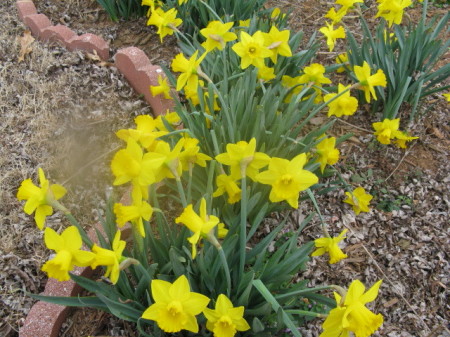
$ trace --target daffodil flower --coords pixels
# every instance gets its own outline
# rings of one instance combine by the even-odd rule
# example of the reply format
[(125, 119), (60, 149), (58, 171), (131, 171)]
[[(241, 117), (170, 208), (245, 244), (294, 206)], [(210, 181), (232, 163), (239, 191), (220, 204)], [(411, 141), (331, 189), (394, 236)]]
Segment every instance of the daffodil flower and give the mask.
[(392, 139), (396, 138), (397, 134), (401, 131), (398, 130), (400, 125), (400, 118), (396, 119), (392, 119), (394, 120), (386, 119), (385, 119), (381, 122), (379, 122), (373, 123), (373, 127), (375, 131), (374, 135), (377, 136), (377, 140), (382, 144), (390, 144)]
[(176, 90), (179, 91), (183, 89), (186, 85), (191, 91), (197, 90), (199, 82), (198, 74), (201, 73), (200, 64), (206, 55), (206, 52), (197, 59), (198, 53), (197, 49), (192, 56), (188, 59), (181, 53), (175, 56), (175, 58), (172, 62), (171, 66), (173, 71), (182, 73), (178, 77)]
[(91, 264), (91, 268), (94, 269), (98, 266), (103, 266), (107, 267), (106, 271), (104, 276), (110, 279), (111, 283), (116, 284), (119, 278), (120, 274), (120, 264), (124, 259), (122, 255), (123, 251), (126, 246), (126, 241), (120, 240), (121, 234), (120, 230), (118, 230), (115, 235), (112, 244), (112, 250), (107, 249), (97, 246), (95, 243), (92, 248), (92, 251), (95, 255), (94, 259)]
[(171, 95), (170, 94), (170, 87), (167, 79), (165, 76), (164, 78), (160, 75), (158, 75), (158, 86), (150, 86), (150, 90), (153, 96), (155, 96), (163, 94), (164, 98), (167, 99), (172, 99)]
[(270, 158), (267, 154), (260, 152), (255, 152), (256, 148), (256, 139), (252, 138), (250, 142), (240, 141), (235, 144), (227, 144), (226, 148), (228, 152), (216, 155), (216, 160), (222, 164), (230, 166), (231, 176), (235, 180), (243, 178), (245, 175), (254, 180), (260, 169), (268, 165)]
[(345, 258), (347, 258), (347, 256), (341, 249), (337, 244), (344, 239), (344, 236), (348, 229), (346, 229), (340, 233), (338, 237), (332, 237), (334, 238), (329, 237), (319, 238), (314, 241), (316, 249), (310, 256), (320, 256), (326, 253), (330, 254), (329, 255), (329, 263), (332, 264), (336, 263)]
[(334, 49), (336, 41), (339, 38), (343, 39), (346, 37), (344, 28), (341, 26), (334, 30), (333, 23), (330, 23), (326, 22), (326, 27), (322, 27), (318, 30), (327, 38), (327, 42), (326, 42), (330, 52)]
[(291, 161), (285, 159), (273, 157), (270, 161), (268, 170), (260, 173), (255, 178), (255, 180), (263, 184), (271, 185), (272, 187), (269, 197), (271, 202), (279, 202), (284, 200), (288, 202), (291, 207), (298, 208), (299, 193), (307, 189), (318, 182), (318, 177), (309, 171), (302, 169), (306, 163), (307, 159), (305, 152), (293, 158)]
[(383, 17), (388, 23), (390, 28), (394, 23), (398, 25), (402, 22), (403, 13), (404, 9), (412, 4), (411, 0), (391, 0), (387, 1), (382, 1), (378, 6), (378, 12), (375, 17)]
[(351, 331), (357, 337), (368, 337), (376, 331), (383, 323), (383, 316), (380, 314), (375, 314), (364, 305), (375, 300), (378, 295), (379, 288), (382, 282), (381, 280), (377, 282), (366, 292), (364, 284), (360, 280), (355, 280), (350, 285), (345, 297), (335, 292), (336, 308), (332, 309), (322, 326), (324, 330), (319, 337), (325, 337), (348, 336)]
[(34, 217), (36, 224), (41, 231), (44, 227), (46, 217), (53, 214), (52, 202), (61, 198), (66, 194), (66, 190), (63, 186), (56, 184), (50, 185), (49, 181), (46, 178), (43, 170), (39, 167), (38, 171), (40, 184), (40, 188), (34, 184), (31, 179), (24, 180), (18, 190), (17, 195), (18, 200), (26, 200), (24, 207), (24, 212), (29, 215), (35, 212), (35, 217)]
[(179, 159), (183, 170), (191, 170), (194, 165), (196, 164), (202, 167), (206, 167), (206, 162), (213, 159), (209, 156), (200, 152), (200, 147), (198, 146), (199, 140), (195, 138), (185, 137), (183, 144), (183, 149), (179, 156)]
[(364, 91), (366, 100), (369, 104), (371, 100), (371, 95), (376, 100), (377, 98), (374, 87), (377, 86), (386, 87), (387, 84), (386, 77), (383, 71), (380, 69), (373, 75), (370, 74), (371, 70), (369, 65), (365, 60), (362, 66), (354, 66), (354, 72), (359, 82), (360, 89)]
[(223, 174), (216, 177), (217, 190), (213, 193), (213, 197), (217, 197), (222, 195), (226, 193), (228, 196), (227, 203), (233, 204), (241, 200), (241, 190), (238, 185), (238, 182), (230, 176)]
[(176, 18), (177, 14), (177, 10), (173, 8), (170, 9), (166, 12), (160, 8), (157, 8), (153, 10), (151, 15), (147, 22), (147, 25), (153, 25), (157, 27), (157, 33), (160, 37), (161, 43), (164, 37), (168, 35), (173, 35), (175, 30), (182, 22), (181, 18)]
[(234, 33), (228, 31), (233, 27), (233, 22), (223, 23), (219, 21), (210, 21), (207, 26), (207, 27), (200, 30), (200, 34), (204, 36), (206, 39), (206, 41), (202, 43), (202, 45), (208, 53), (209, 52), (217, 48), (219, 50), (223, 50), (227, 42), (233, 41), (237, 39), (237, 35)]
[(358, 105), (358, 100), (354, 97), (350, 96), (350, 90), (347, 89), (351, 86), (345, 86), (339, 83), (338, 86), (338, 93), (331, 93), (324, 96), (324, 100), (325, 102), (329, 101), (333, 98), (338, 94), (343, 92), (347, 90), (347, 91), (337, 98), (331, 102), (327, 103), (329, 109), (328, 113), (328, 117), (334, 115), (337, 117), (341, 117), (344, 115), (353, 115), (357, 111)]
[(66, 281), (70, 279), (69, 272), (73, 270), (74, 266), (86, 267), (90, 265), (95, 256), (92, 252), (81, 250), (82, 246), (82, 239), (78, 229), (74, 226), (70, 226), (64, 230), (62, 234), (58, 235), (53, 229), (46, 227), (44, 233), (44, 240), (46, 247), (53, 250), (57, 253), (53, 258), (45, 263), (42, 267), (42, 271), (46, 272), (48, 276), (56, 279), (60, 281)]
[(344, 192), (347, 197), (344, 201), (344, 203), (347, 203), (351, 205), (356, 215), (359, 215), (361, 211), (362, 212), (369, 212), (370, 210), (368, 206), (373, 197), (373, 196), (365, 192), (364, 188), (360, 187), (358, 187), (352, 192)]
[(193, 210), (193, 205), (189, 204), (183, 211), (181, 215), (175, 219), (175, 222), (184, 224), (187, 228), (193, 232), (192, 236), (188, 238), (188, 242), (192, 244), (192, 258), (195, 259), (197, 252), (197, 245), (202, 238), (203, 237), (207, 237), (211, 230), (219, 224), (220, 220), (215, 216), (206, 214), (206, 200), (202, 197), (200, 205), (200, 216)]
[(273, 63), (276, 64), (278, 55), (288, 57), (292, 57), (292, 52), (289, 45), (290, 30), (285, 30), (279, 31), (276, 26), (272, 26), (268, 33), (263, 33), (264, 40), (267, 47), (272, 53), (270, 57)]
[(264, 34), (260, 31), (255, 32), (252, 36), (247, 33), (242, 31), (240, 34), (240, 42), (233, 45), (232, 49), (241, 59), (241, 68), (244, 69), (248, 68), (250, 65), (254, 65), (255, 67), (260, 68), (264, 66), (264, 59), (273, 55), (273, 52), (266, 47), (264, 41)]
[(143, 147), (149, 151), (155, 143), (158, 138), (169, 133), (166, 131), (158, 131), (158, 124), (156, 119), (151, 116), (147, 115), (140, 115), (135, 118), (136, 129), (122, 129), (116, 132), (116, 136), (121, 139), (127, 142), (130, 137), (137, 142)]
[(214, 310), (212, 309), (206, 308), (203, 312), (207, 320), (206, 327), (209, 330), (214, 333), (214, 337), (232, 337), (239, 331), (246, 331), (250, 329), (250, 327), (246, 320), (243, 318), (244, 310), (244, 306), (234, 307), (232, 303), (224, 294), (220, 294), (217, 299)]
[(142, 315), (144, 319), (156, 321), (160, 329), (168, 333), (175, 333), (183, 330), (187, 330), (197, 334), (199, 329), (196, 317), (194, 317), (204, 311), (210, 300), (209, 298), (199, 293), (191, 292), (189, 283), (186, 276), (182, 275), (172, 283), (162, 280), (155, 279), (151, 281), (151, 291), (154, 302), (151, 306), (144, 311)]
[(320, 165), (321, 172), (323, 172), (327, 164), (332, 165), (336, 164), (339, 159), (339, 154), (340, 154), (339, 150), (335, 148), (336, 141), (336, 137), (330, 137), (322, 140), (317, 146), (318, 161)]
[[(142, 191), (146, 190), (148, 186), (156, 181), (156, 176), (164, 162), (165, 158), (163, 155), (153, 152), (144, 154), (142, 149), (133, 138), (129, 138), (127, 142), (127, 148), (120, 150), (115, 154), (111, 163), (111, 168), (115, 178), (113, 185), (121, 185), (131, 181), (133, 185), (133, 188), (141, 188)], [(147, 199), (147, 194), (144, 194), (144, 198)]]
[(140, 235), (141, 237), (145, 237), (145, 232), (143, 220), (148, 221), (151, 219), (153, 212), (153, 208), (146, 201), (142, 199), (142, 193), (140, 189), (134, 189), (132, 192), (132, 205), (126, 206), (120, 203), (115, 203), (113, 208), (117, 223), (120, 228), (124, 226), (127, 222), (131, 221), (134, 227)]

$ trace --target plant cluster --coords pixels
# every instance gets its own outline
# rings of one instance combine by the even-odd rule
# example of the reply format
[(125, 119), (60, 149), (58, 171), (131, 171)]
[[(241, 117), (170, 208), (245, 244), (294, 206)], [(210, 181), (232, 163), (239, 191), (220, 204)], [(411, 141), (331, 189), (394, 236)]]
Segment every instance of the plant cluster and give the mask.
[[(322, 337), (343, 336), (352, 332), (359, 337), (369, 336), (381, 326), (383, 317), (370, 311), (365, 305), (377, 297), (381, 281), (376, 282), (367, 292), (360, 281), (354, 280), (347, 290), (335, 285), (309, 288), (307, 279), (295, 281), (311, 256), (328, 254), (330, 265), (348, 257), (339, 246), (346, 233), (346, 229), (336, 237), (331, 236), (323, 220), (324, 237), (308, 243), (300, 242), (301, 231), (316, 213), (311, 214), (287, 235), (283, 235), (288, 215), (261, 240), (257, 236), (266, 216), (275, 211), (284, 212), (298, 208), (299, 200), (310, 199), (321, 219), (320, 208), (314, 196), (344, 186), (347, 190), (344, 202), (352, 206), (354, 213), (368, 212), (372, 196), (361, 187), (350, 189), (346, 183), (335, 181), (327, 186), (322, 179), (333, 174), (340, 155), (337, 146), (349, 136), (337, 138), (325, 135), (336, 118), (355, 114), (359, 104), (385, 99), (391, 82), (389, 70), (370, 58), (368, 52), (360, 53), (353, 49), (338, 57), (338, 65), (329, 67), (313, 62), (318, 46), (314, 37), (302, 44), (302, 32), (294, 34), (287, 28), (286, 15), (277, 9), (261, 9), (263, 1), (179, 1), (175, 3), (144, 0), (143, 4), (148, 6), (148, 24), (155, 26), (162, 42), (167, 35), (176, 35), (182, 52), (174, 58), (170, 70), (158, 78), (158, 85), (149, 88), (153, 94), (174, 100), (174, 110), (156, 118), (147, 115), (137, 116), (134, 128), (118, 130), (116, 134), (126, 145), (114, 155), (111, 165), (115, 186), (128, 186), (129, 203), (109, 200), (105, 219), (94, 243), (60, 200), (66, 192), (63, 186), (50, 183), (39, 168), (40, 187), (27, 178), (19, 187), (17, 198), (26, 201), (24, 209), (27, 214), (34, 214), (39, 229), (44, 229), (46, 217), (56, 209), (62, 211), (71, 223), (60, 235), (47, 226), (44, 231), (44, 242), (56, 254), (41, 267), (48, 275), (61, 281), (72, 279), (90, 292), (93, 296), (70, 298), (31, 296), (63, 305), (95, 307), (136, 323), (141, 336), (165, 336), (169, 335), (231, 337), (237, 334), (248, 336), (301, 335), (297, 328), (307, 320), (316, 317), (324, 318)], [(338, 9), (332, 8), (325, 16), (331, 20), (320, 32), (325, 35), (329, 49), (333, 50), (337, 39), (349, 36), (350, 46), (357, 46), (355, 39), (341, 27), (333, 29), (348, 13), (358, 8), (358, 0), (337, 0)], [(378, 142), (403, 147), (415, 138), (399, 130), (401, 119), (388, 118), (373, 124)], [(381, 0), (377, 16), (383, 16), (390, 26), (398, 25), (408, 1), (396, 0), (398, 6), (391, 9), (391, 2)], [(74, 266), (103, 267), (105, 272), (102, 280), (94, 281), (72, 274)], [(351, 74), (345, 82), (333, 84), (329, 74), (334, 70)], [(319, 127), (308, 123), (321, 112), (326, 112), (331, 119)], [(334, 301), (318, 292), (334, 288)], [(423, 78), (420, 86), (436, 84), (428, 76)], [(443, 79), (444, 70), (433, 79)], [(373, 47), (372, 54), (380, 52)]]

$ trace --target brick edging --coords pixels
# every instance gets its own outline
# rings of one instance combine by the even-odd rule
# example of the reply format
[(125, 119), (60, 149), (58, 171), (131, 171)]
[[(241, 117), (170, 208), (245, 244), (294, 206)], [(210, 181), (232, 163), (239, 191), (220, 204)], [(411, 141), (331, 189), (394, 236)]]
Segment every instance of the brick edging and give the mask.
[[(78, 35), (67, 26), (59, 24), (54, 26), (45, 14), (39, 14), (32, 0), (17, 0), (16, 4), (19, 19), (29, 28), (33, 36), (39, 40), (57, 43), (61, 45), (70, 51), (79, 50), (91, 53), (97, 53), (98, 56), (105, 61), (109, 59), (111, 54), (109, 45), (103, 38), (97, 35), (89, 33)], [(150, 84), (153, 86), (158, 85), (158, 76), (166, 77), (163, 71), (158, 65), (153, 65), (147, 55), (140, 49), (136, 47), (127, 47), (119, 50), (113, 57), (115, 66), (118, 70), (123, 75), (138, 94), (142, 94), (151, 107), (155, 116), (163, 115), (169, 110), (173, 109), (175, 103), (170, 99), (166, 99), (161, 95), (153, 96), (149, 89)]]

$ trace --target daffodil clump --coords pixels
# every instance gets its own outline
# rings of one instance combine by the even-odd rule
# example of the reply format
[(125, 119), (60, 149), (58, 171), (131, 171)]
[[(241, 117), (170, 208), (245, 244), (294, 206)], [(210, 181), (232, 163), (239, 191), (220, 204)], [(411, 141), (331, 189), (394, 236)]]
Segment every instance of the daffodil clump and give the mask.
[[(149, 89), (153, 96), (174, 100), (174, 109), (159, 117), (142, 115), (135, 118), (135, 127), (115, 132), (124, 145), (113, 156), (110, 163), (114, 186), (125, 192), (126, 197), (116, 203), (115, 196), (108, 202), (102, 230), (97, 232), (97, 238), (89, 238), (83, 228), (60, 202), (66, 191), (62, 186), (50, 183), (39, 169), (40, 187), (27, 178), (16, 193), (19, 200), (26, 200), (24, 208), (27, 214), (35, 213), (35, 221), (40, 229), (44, 228), (46, 217), (60, 209), (72, 224), (60, 233), (45, 227), (44, 242), (54, 255), (41, 267), (48, 275), (61, 281), (73, 279), (94, 295), (88, 298), (71, 298), (71, 305), (90, 305), (117, 314), (120, 318), (135, 322), (140, 333), (167, 336), (185, 331), (200, 336), (229, 337), (240, 335), (278, 335), (287, 328), (295, 337), (299, 337), (298, 326), (305, 317), (324, 317), (322, 337), (345, 336), (352, 333), (359, 337), (367, 337), (381, 327), (383, 317), (370, 311), (365, 305), (377, 297), (381, 281), (377, 282), (367, 293), (361, 281), (353, 281), (347, 291), (338, 286), (307, 288), (305, 283), (294, 282), (310, 257), (327, 255), (329, 264), (343, 264), (347, 255), (343, 243), (348, 229), (333, 237), (322, 218), (314, 195), (326, 190), (320, 179), (334, 174), (341, 155), (339, 145), (347, 136), (335, 138), (329, 130), (336, 118), (345, 118), (358, 112), (358, 105), (377, 102), (387, 86), (388, 78), (379, 65), (365, 61), (353, 63), (355, 55), (349, 52), (337, 56), (335, 70), (352, 74), (348, 79), (333, 74), (329, 66), (314, 59), (318, 46), (311, 43), (301, 50), (301, 34), (294, 34), (285, 26), (286, 16), (280, 10), (266, 11), (257, 17), (235, 17), (217, 14), (197, 30), (192, 39), (183, 33), (183, 26), (201, 7), (210, 15), (214, 8), (213, 2), (185, 0), (173, 1), (173, 7), (158, 1), (144, 0), (143, 5), (149, 6), (147, 24), (155, 27), (161, 41), (172, 35), (179, 39), (180, 52), (170, 63), (170, 68), (176, 75), (162, 73)], [(285, 221), (276, 224), (264, 238), (260, 238), (260, 229), (266, 216), (276, 211), (298, 210), (301, 199), (311, 199), (321, 219), (324, 236), (300, 245), (300, 229), (284, 238)], [(336, 6), (326, 14), (327, 21), (320, 31), (324, 36), (330, 53), (339, 48), (337, 41), (347, 37), (342, 20), (348, 12), (359, 10), (359, 0), (336, 0)], [(399, 130), (399, 118), (373, 124), (376, 138), (383, 144), (395, 143), (399, 148), (415, 138)], [(349, 204), (355, 213), (369, 212), (372, 196), (361, 187), (346, 191), (343, 202)], [(73, 274), (75, 266), (105, 269), (102, 278), (95, 282)], [(397, 9), (384, 4), (378, 15), (397, 25), (401, 3)], [(318, 127), (309, 122), (320, 112), (332, 117)], [(319, 291), (326, 289), (336, 289), (334, 307)], [(304, 310), (304, 299), (312, 299), (317, 309)], [(313, 214), (298, 226), (304, 227)]]

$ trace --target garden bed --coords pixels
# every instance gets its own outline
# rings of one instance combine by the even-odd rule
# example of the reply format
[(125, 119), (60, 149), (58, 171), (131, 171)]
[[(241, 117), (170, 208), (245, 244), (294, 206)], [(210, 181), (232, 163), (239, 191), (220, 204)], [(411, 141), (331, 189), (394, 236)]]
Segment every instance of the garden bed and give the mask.
[[(21, 63), (17, 62), (18, 43), (14, 40), (24, 32), (14, 10), (13, 1), (6, 1), (1, 7), (5, 36), (1, 38), (2, 84), (2, 125), (4, 137), (1, 158), (3, 204), (1, 210), (3, 221), (1, 252), (2, 258), (2, 301), (5, 305), (1, 316), (5, 323), (0, 328), (1, 335), (15, 336), (32, 302), (22, 291), (40, 292), (45, 282), (43, 273), (38, 270), (48, 254), (42, 248), (40, 235), (30, 218), (23, 215), (15, 196), (19, 181), (34, 174), (37, 166), (49, 167), (53, 181), (68, 183), (70, 201), (85, 224), (93, 223), (97, 218), (90, 210), (99, 208), (110, 179), (109, 165), (116, 142), (113, 132), (130, 125), (133, 117), (149, 110), (146, 104), (135, 95), (114, 68), (102, 66), (77, 52), (71, 53), (59, 47), (35, 42), (30, 57)], [(437, 104), (435, 108), (418, 122), (413, 130), (420, 140), (408, 150), (382, 147), (374, 142), (370, 133), (371, 123), (363, 111), (335, 125), (330, 134), (338, 136), (352, 131), (355, 136), (340, 148), (342, 156), (338, 169), (356, 183), (362, 178), (365, 189), (377, 192), (375, 207), (370, 213), (355, 218), (348, 205), (342, 204), (343, 195), (335, 192), (321, 198), (325, 219), (337, 228), (350, 228), (346, 250), (349, 257), (343, 266), (329, 266), (324, 259), (313, 259), (305, 276), (314, 279), (317, 284), (329, 283), (348, 284), (353, 278), (361, 278), (368, 285), (379, 279), (385, 279), (381, 290), (383, 297), (376, 309), (385, 316), (384, 327), (375, 335), (400, 336), (446, 336), (449, 317), (446, 308), (446, 290), (449, 272), (447, 249), (450, 172), (448, 166), (449, 108), (440, 95), (429, 97), (427, 104)], [(145, 26), (143, 20), (117, 25), (108, 22), (95, 6), (86, 6), (84, 26), (78, 25), (74, 11), (80, 11), (75, 2), (36, 1), (37, 7), (55, 22), (62, 21), (80, 32), (106, 33), (105, 39), (111, 39), (115, 48), (120, 48), (125, 41), (145, 45), (154, 62), (169, 63), (174, 52), (173, 44), (164, 50), (151, 29)], [(305, 201), (293, 214), (291, 226), (300, 221), (313, 208)], [(319, 226), (309, 226), (302, 239), (306, 241), (319, 237)], [(313, 322), (303, 329), (306, 336), (317, 336), (317, 325)], [(54, 229), (60, 227), (63, 221), (57, 213), (49, 222)], [(111, 328), (100, 331), (92, 330), (98, 334), (117, 334)], [(277, 221), (274, 215), (260, 235), (270, 230), (271, 221)], [(84, 172), (71, 171), (74, 167), (85, 167)], [(301, 5), (294, 4), (294, 18)], [(90, 151), (81, 151), (86, 145), (87, 136)], [(86, 313), (95, 319), (97, 313)], [(89, 164), (98, 156), (102, 159)], [(135, 38), (133, 31), (139, 32)]]

